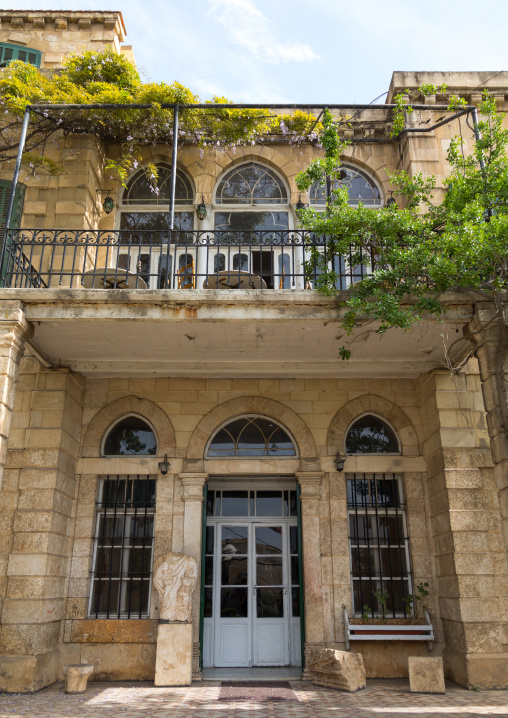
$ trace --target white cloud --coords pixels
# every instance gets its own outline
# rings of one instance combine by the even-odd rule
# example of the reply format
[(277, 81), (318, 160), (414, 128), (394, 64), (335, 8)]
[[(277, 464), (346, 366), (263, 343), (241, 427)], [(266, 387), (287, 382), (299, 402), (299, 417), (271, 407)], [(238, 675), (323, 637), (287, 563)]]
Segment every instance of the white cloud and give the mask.
[(207, 14), (213, 16), (226, 30), (232, 41), (246, 50), (258, 59), (274, 64), (293, 62), (306, 62), (314, 60), (319, 57), (309, 45), (298, 43), (286, 43), (279, 40), (274, 32), (271, 21), (256, 7), (251, 0), (209, 0), (210, 8)]

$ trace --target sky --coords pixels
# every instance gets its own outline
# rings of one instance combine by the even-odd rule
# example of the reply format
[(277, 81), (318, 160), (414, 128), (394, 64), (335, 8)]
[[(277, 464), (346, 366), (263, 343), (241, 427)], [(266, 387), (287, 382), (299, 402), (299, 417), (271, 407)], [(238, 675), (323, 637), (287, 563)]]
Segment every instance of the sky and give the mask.
[(66, 0), (7, 0), (9, 9), (121, 10), (127, 30), (126, 44), (132, 45), (138, 66), (145, 80), (171, 83), (176, 80), (188, 87), (203, 100), (219, 95), (236, 102), (261, 103), (369, 103), (387, 92), (393, 70), (479, 70), (496, 72), (508, 68), (506, 29), (508, 25), (508, 0), (353, 0), (177, 0)]

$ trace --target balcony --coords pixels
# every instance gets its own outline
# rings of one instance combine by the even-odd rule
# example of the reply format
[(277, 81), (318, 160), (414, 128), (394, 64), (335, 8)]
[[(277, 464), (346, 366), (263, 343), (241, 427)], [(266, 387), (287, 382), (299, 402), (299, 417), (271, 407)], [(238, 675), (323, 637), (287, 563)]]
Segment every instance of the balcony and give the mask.
[(325, 265), (334, 269), (336, 276), (335, 287), (343, 291), (353, 283), (359, 281), (370, 268), (369, 263), (353, 267), (347, 256), (328, 257), (324, 239), (302, 230), (256, 231), (191, 231), (59, 230), (17, 229), (10, 231), (1, 273), (5, 287), (46, 289), (52, 287), (63, 287), (79, 289), (198, 290), (222, 289), (293, 290), (314, 289), (319, 282), (320, 273)]
[[(449, 308), (442, 324), (431, 320), (409, 332), (392, 330), (383, 340), (375, 332), (376, 326), (370, 323), (348, 336), (339, 328), (349, 287), (370, 270), (369, 264), (354, 267), (348, 257), (328, 257), (325, 241), (304, 231), (131, 231), (11, 229), (1, 272), (0, 300), (21, 302), (34, 331), (32, 347), (50, 366), (64, 366), (90, 377), (146, 377), (169, 376), (269, 378), (278, 377), (413, 377), (443, 364), (443, 341), (452, 347), (453, 358), (460, 357), (468, 344), (456, 341), (471, 316), (471, 302), (462, 295), (451, 296)], [(334, 268), (337, 296), (325, 296), (315, 290), (324, 267)], [(353, 340), (354, 358), (349, 362), (340, 362), (339, 348)]]

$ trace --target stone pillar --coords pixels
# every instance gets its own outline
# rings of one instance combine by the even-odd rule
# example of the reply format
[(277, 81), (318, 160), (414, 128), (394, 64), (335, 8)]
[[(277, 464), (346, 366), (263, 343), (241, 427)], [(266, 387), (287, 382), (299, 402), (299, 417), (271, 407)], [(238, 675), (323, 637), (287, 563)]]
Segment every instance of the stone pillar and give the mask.
[(445, 647), (443, 657), (446, 676), (463, 686), (475, 685), (481, 688), (501, 688), (507, 685), (508, 659), (503, 646), (503, 625), (506, 621), (506, 571), (490, 449), (485, 423), (479, 376), (471, 371), (452, 377), (448, 371), (436, 371), (421, 380), (421, 407), (425, 434), (424, 451), (428, 469), (427, 485), (430, 519), (434, 545), (434, 556), (440, 619), (442, 623)]
[(193, 680), (201, 680), (201, 672), (199, 666), (200, 645), (199, 641), (201, 578), (201, 562), (203, 507), (203, 490), (208, 477), (208, 473), (183, 473), (179, 475), (183, 485), (184, 516), (183, 541), (183, 553), (193, 556), (197, 560), (199, 569), (198, 581), (193, 595), (192, 604), (193, 650)]
[[(75, 468), (79, 450), (84, 379), (66, 369), (55, 371), (40, 370), (36, 376), (34, 390), (30, 392), (29, 421), (26, 428), (16, 434), (15, 446), (11, 436), (8, 457), (8, 469), (19, 469), (19, 496), (13, 523), (13, 544), (8, 563), (6, 595), (3, 606), (0, 639), (0, 689), (12, 692), (34, 692), (58, 680), (60, 673), (59, 646), (70, 557), (70, 541), (76, 485)], [(84, 556), (76, 560), (77, 575), (89, 581), (90, 557)]]
[[(492, 304), (484, 303), (478, 305), (474, 320), (465, 328), (465, 335), (470, 337), (475, 345), (475, 352), (479, 365), (483, 397), (487, 418), (487, 423), (494, 466), (494, 477), (499, 497), (499, 505), (502, 522), (504, 541), (508, 559), (508, 408), (508, 393), (507, 389), (508, 373), (508, 346), (503, 345), (508, 342), (508, 329), (506, 319), (508, 309), (504, 307), (504, 317), (498, 317), (495, 308)], [(501, 402), (505, 403), (505, 412), (501, 408)]]
[[(305, 613), (305, 638), (304, 651), (307, 665), (312, 652), (316, 649), (325, 647), (325, 619), (324, 614), (321, 557), (320, 505), (324, 472), (297, 472), (296, 477), (300, 486), (303, 562), (303, 570)], [(309, 678), (305, 668), (304, 678)]]
[(25, 341), (32, 334), (32, 329), (25, 318), (21, 302), (4, 302), (0, 322), (0, 490), (2, 485), (3, 473), (7, 457), (8, 445), (20, 366), (20, 362), (24, 352)]

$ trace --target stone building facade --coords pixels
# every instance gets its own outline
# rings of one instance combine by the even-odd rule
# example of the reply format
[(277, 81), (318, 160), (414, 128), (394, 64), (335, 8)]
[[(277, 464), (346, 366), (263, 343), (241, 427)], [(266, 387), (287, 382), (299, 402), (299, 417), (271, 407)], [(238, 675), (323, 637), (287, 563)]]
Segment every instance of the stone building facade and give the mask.
[[(43, 243), (27, 240), (29, 270), (14, 269), (0, 294), (0, 465), (0, 689), (33, 692), (60, 679), (65, 663), (93, 663), (95, 680), (153, 679), (160, 598), (151, 583), (152, 569), (169, 552), (191, 554), (203, 568), (192, 602), (194, 680), (214, 666), (294, 665), (311, 679), (308, 663), (315, 648), (346, 648), (349, 620), (372, 620), (372, 640), (351, 641), (350, 650), (363, 653), (368, 677), (406, 677), (408, 655), (429, 655), (429, 637), (420, 631), (379, 641), (372, 617), (382, 614), (384, 593), (389, 625), (411, 627), (412, 606), (402, 600), (422, 588), (433, 631), (432, 655), (443, 655), (446, 676), (464, 686), (506, 687), (508, 672), (507, 480), (503, 462), (508, 460), (496, 417), (497, 396), (489, 356), (498, 341), (487, 329), (490, 306), (476, 310), (466, 297), (450, 295), (443, 323), (428, 322), (407, 334), (394, 332), (380, 341), (374, 333), (359, 333), (351, 363), (338, 361), (340, 305), (314, 291), (302, 268), (303, 249), (291, 239), (286, 254), (273, 239), (266, 252), (257, 245), (191, 246), (184, 237), (184, 249), (116, 243), (114, 253), (96, 244)], [(184, 145), (178, 156), (177, 216), (179, 232), (247, 231), (295, 233), (298, 193), (294, 177), (319, 151), (282, 142), (222, 152)], [(104, 175), (104, 157), (116, 151), (90, 135), (72, 135), (47, 152), (65, 168), (61, 176), (26, 179), (20, 226), (28, 237), (80, 232), (157, 231), (167, 206), (153, 204), (135, 173), (124, 188)], [(389, 140), (385, 110), (365, 110), (360, 134), (343, 156), (353, 203), (362, 191), (376, 209), (391, 195), (387, 169), (446, 176), (446, 151), (457, 124)], [(42, 67), (56, 68), (66, 53), (110, 44), (129, 55), (120, 13), (2, 11), (0, 45), (32, 48), (41, 53)], [(475, 104), (488, 73), (394, 73), (388, 102), (399, 89), (444, 82)], [(457, 376), (444, 367), (445, 346), (457, 361), (469, 350), (462, 333), (476, 330), (476, 355)], [(499, 73), (489, 85), (503, 110), (508, 87), (508, 73)], [(143, 157), (165, 168), (171, 163), (167, 147), (152, 147)], [(114, 212), (104, 215), (98, 188), (113, 187)], [(432, 97), (428, 109), (414, 114), (412, 128), (432, 117)], [(356, 278), (345, 260), (343, 292)], [(208, 217), (198, 221), (195, 210), (203, 195)], [(231, 201), (245, 190), (249, 202)], [(9, 180), (13, 168), (2, 168), (2, 179)], [(236, 288), (221, 279), (238, 276)], [(416, 619), (427, 619), (419, 602)]]

